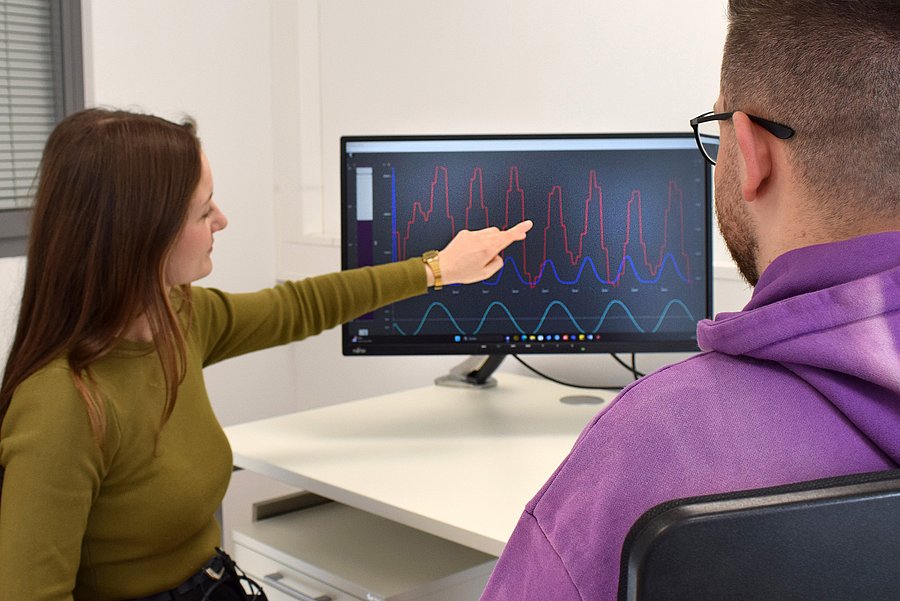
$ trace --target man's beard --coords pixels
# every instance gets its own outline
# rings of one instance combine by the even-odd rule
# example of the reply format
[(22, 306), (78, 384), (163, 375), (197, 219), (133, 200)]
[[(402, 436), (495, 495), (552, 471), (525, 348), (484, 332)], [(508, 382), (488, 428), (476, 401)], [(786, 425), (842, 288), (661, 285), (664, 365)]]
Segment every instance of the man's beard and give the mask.
[(759, 279), (759, 271), (757, 265), (757, 260), (759, 249), (757, 237), (754, 231), (750, 215), (743, 201), (738, 178), (726, 172), (718, 177), (720, 185), (715, 190), (715, 208), (720, 231), (728, 249), (742, 276), (751, 286), (755, 286)]

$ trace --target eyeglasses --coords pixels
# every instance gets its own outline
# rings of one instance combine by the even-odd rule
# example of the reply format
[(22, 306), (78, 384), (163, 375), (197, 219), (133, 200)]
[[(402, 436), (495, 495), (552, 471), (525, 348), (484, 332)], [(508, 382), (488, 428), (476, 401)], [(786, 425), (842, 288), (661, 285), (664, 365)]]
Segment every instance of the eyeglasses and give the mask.
[[(715, 165), (719, 146), (720, 128), (720, 122), (731, 119), (735, 111), (720, 113), (710, 111), (690, 120), (698, 147), (705, 158), (710, 164)], [(784, 125), (754, 115), (746, 114), (749, 119), (780, 139), (789, 139), (795, 134), (794, 130)]]

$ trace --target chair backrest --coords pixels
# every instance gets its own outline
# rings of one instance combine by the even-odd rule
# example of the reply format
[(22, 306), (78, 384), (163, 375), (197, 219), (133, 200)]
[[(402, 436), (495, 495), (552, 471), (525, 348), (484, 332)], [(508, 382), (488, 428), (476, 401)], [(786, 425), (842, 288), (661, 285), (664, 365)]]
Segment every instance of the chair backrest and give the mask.
[(618, 601), (900, 601), (900, 469), (811, 481), (776, 487), (670, 501), (647, 511), (633, 526), (623, 546)]

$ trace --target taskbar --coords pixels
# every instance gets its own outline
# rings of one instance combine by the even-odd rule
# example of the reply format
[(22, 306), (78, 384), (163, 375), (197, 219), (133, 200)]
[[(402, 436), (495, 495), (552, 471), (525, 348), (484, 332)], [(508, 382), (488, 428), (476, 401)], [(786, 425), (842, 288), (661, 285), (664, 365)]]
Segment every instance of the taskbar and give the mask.
[(383, 355), (406, 354), (436, 355), (441, 354), (593, 353), (618, 352), (694, 352), (698, 350), (695, 332), (675, 334), (671, 333), (641, 334), (612, 333), (608, 334), (571, 333), (537, 334), (441, 335), (421, 335), (413, 336), (391, 335), (375, 336), (357, 333), (344, 340), (344, 355)]

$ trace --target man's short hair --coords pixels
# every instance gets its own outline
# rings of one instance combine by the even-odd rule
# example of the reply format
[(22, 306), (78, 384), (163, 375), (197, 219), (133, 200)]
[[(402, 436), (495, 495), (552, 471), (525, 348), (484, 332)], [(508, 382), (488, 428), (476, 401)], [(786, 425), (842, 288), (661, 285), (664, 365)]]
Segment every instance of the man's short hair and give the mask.
[[(815, 200), (823, 202), (824, 215), (835, 225), (837, 219), (852, 220), (852, 215), (897, 217), (900, 206), (900, 0), (728, 0), (729, 27), (725, 45), (721, 75), (724, 110), (741, 110), (774, 120), (794, 128), (797, 134), (787, 143), (800, 175)], [(858, 200), (857, 206), (848, 205), (847, 200)]]

